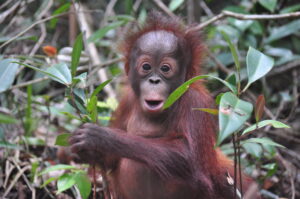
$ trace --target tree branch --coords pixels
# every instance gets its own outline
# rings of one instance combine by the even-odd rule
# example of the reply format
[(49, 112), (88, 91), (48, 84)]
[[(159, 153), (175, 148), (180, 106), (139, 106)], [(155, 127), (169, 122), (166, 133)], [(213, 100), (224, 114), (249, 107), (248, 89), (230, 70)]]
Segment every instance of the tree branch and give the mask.
[(255, 15), (257, 14), (250, 15), (246, 14), (248, 15), (233, 12), (229, 11), (222, 11), (221, 13), (217, 15), (205, 22), (198, 25), (194, 27), (189, 29), (188, 31), (198, 31), (211, 24), (226, 17), (231, 17), (242, 20), (266, 20), (275, 19), (294, 18), (300, 18), (300, 10), (299, 12), (295, 12), (284, 14), (263, 15)]

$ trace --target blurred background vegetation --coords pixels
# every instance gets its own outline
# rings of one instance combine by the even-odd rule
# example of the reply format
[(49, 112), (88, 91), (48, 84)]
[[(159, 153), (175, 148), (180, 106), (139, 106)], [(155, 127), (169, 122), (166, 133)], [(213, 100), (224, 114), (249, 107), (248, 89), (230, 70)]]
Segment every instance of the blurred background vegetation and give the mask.
[[(37, 174), (46, 167), (60, 163), (69, 163), (63, 154), (55, 144), (55, 139), (59, 134), (72, 132), (80, 123), (76, 115), (77, 111), (66, 97), (66, 90), (63, 85), (32, 69), (13, 63), (9, 63), (7, 58), (44, 69), (61, 62), (72, 63), (72, 47), (77, 36), (83, 31), (84, 51), (80, 57), (77, 75), (87, 72), (87, 77), (80, 78), (75, 92), (78, 103), (85, 100), (81, 88), (88, 88), (90, 94), (100, 84), (108, 79), (114, 79), (98, 95), (97, 107), (99, 122), (103, 125), (107, 125), (111, 114), (117, 106), (122, 87), (126, 86), (126, 78), (118, 49), (118, 43), (126, 33), (136, 28), (145, 21), (148, 12), (152, 9), (157, 9), (171, 16), (179, 16), (188, 25), (195, 26), (206, 21), (225, 10), (243, 14), (281, 14), (295, 12), (300, 10), (299, 0), (230, 0), (226, 1), (214, 0), (152, 0), (148, 1), (136, 0), (92, 0), (80, 1), (74, 7), (74, 2), (66, 0), (0, 0), (0, 194), (10, 198), (31, 198), (33, 194), (38, 198), (73, 198), (76, 192), (69, 190), (55, 196), (56, 186), (53, 182), (44, 187), (40, 186), (49, 178)], [(241, 66), (242, 81), (246, 78), (245, 58), (249, 45), (275, 59), (275, 66), (267, 76), (253, 84), (251, 88), (243, 95), (243, 99), (254, 103), (259, 95), (264, 94), (266, 101), (264, 118), (278, 120), (290, 125), (291, 129), (276, 129), (269, 127), (263, 128), (251, 135), (255, 137), (267, 136), (286, 148), (276, 148), (255, 143), (243, 145), (242, 163), (246, 173), (256, 179), (265, 198), (300, 198), (300, 108), (299, 104), (300, 70), (300, 17), (274, 20), (243, 20), (227, 17), (201, 29), (203, 38), (207, 46), (206, 58), (202, 66), (202, 73), (214, 75), (224, 79), (234, 72), (234, 62), (227, 43), (220, 32), (225, 32), (238, 49)], [(214, 97), (227, 89), (216, 81), (208, 81), (207, 86)], [(231, 157), (233, 152), (231, 142), (221, 145), (222, 150)], [(61, 175), (61, 173), (53, 173), (49, 176)]]

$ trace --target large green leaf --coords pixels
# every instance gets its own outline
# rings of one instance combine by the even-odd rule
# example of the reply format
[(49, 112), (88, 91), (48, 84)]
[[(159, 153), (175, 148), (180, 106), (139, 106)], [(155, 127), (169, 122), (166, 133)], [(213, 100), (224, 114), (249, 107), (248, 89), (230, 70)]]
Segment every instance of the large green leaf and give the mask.
[(234, 92), (237, 90), (229, 83), (217, 77), (209, 75), (199, 75), (201, 76), (197, 76), (189, 80), (184, 83), (171, 93), (167, 99), (166, 100), (163, 107), (164, 109), (168, 108), (185, 93), (188, 89), (190, 85), (191, 84), (201, 79), (207, 78), (211, 78), (215, 79), (219, 81), (229, 88), (231, 90)]
[(20, 64), (14, 63), (12, 63), (17, 61), (18, 60), (10, 59), (4, 59), (0, 61), (0, 93), (8, 89), (12, 84), (15, 78), (19, 65)]
[(116, 21), (118, 22), (114, 22), (100, 29), (95, 32), (88, 38), (88, 42), (94, 42), (98, 40), (100, 40), (105, 36), (107, 32), (120, 26), (124, 24), (126, 22), (122, 21)]
[(274, 65), (274, 59), (270, 57), (251, 47), (249, 47), (249, 48), (246, 59), (247, 68), (248, 82), (246, 86), (243, 91), (245, 91), (251, 84), (265, 75), (271, 70)]
[(230, 92), (226, 92), (222, 97), (220, 102), (219, 111), (219, 133), (217, 141), (217, 145), (218, 145), (226, 138), (242, 127), (245, 122), (251, 115), (253, 108), (252, 104), (245, 101), (241, 100), (235, 96), (235, 95)]
[(83, 38), (82, 33), (78, 35), (74, 43), (72, 51), (71, 69), (71, 73), (73, 79), (75, 77), (77, 68), (79, 63), (80, 58), (82, 49), (83, 49)]
[(265, 41), (266, 43), (270, 43), (271, 42), (282, 38), (298, 32), (300, 29), (300, 20), (298, 19), (280, 27), (271, 29), (271, 34)]
[(290, 128), (289, 126), (281, 122), (273, 120), (265, 120), (258, 122), (258, 123), (251, 126), (247, 128), (243, 131), (242, 135), (252, 131), (256, 129), (258, 129), (264, 127), (268, 125), (270, 125), (275, 128)]
[(85, 174), (87, 173), (81, 172), (77, 172), (75, 178), (75, 185), (78, 189), (82, 198), (85, 199), (87, 199), (91, 192), (91, 183), (87, 175)]
[(265, 8), (272, 12), (274, 12), (275, 9), (277, 4), (277, 0), (259, 0), (259, 3)]
[(74, 185), (75, 185), (76, 181), (75, 182), (76, 174), (74, 173), (66, 173), (64, 174), (58, 178), (57, 185), (57, 194), (58, 194), (70, 188)]

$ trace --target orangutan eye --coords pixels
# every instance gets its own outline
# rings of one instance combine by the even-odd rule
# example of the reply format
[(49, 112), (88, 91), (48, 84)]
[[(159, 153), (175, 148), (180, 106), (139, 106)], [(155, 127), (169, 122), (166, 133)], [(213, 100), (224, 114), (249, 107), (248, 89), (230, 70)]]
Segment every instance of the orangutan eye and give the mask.
[(146, 63), (142, 65), (143, 70), (147, 71), (151, 70), (151, 68), (150, 64)]
[(160, 70), (161, 68), (161, 71), (166, 72), (170, 71), (170, 66), (166, 65), (162, 65), (164, 66), (161, 66)]

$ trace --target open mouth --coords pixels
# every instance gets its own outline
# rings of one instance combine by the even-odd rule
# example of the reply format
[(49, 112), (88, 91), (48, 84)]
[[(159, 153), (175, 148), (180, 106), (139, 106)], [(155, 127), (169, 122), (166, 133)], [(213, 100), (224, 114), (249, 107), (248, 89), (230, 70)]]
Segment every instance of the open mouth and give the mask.
[(163, 105), (163, 100), (145, 100), (145, 104), (147, 109), (152, 112), (156, 112), (161, 110)]

